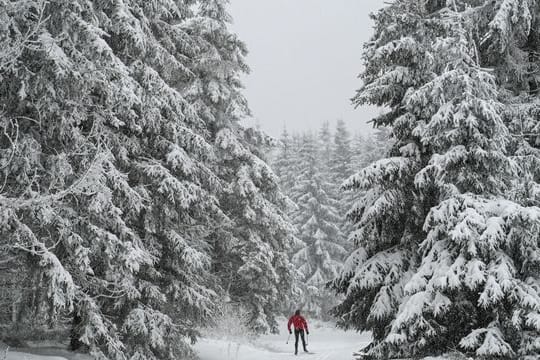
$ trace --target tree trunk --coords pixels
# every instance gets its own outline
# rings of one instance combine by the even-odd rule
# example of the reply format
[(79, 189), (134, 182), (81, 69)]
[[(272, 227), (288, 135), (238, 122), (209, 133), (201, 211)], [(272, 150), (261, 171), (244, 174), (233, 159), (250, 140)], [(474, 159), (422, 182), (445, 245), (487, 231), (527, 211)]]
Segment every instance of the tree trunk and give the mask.
[(80, 340), (81, 335), (80, 333), (80, 329), (82, 322), (82, 318), (75, 310), (73, 317), (71, 330), (70, 335), (70, 350), (75, 351), (80, 349), (84, 345)]

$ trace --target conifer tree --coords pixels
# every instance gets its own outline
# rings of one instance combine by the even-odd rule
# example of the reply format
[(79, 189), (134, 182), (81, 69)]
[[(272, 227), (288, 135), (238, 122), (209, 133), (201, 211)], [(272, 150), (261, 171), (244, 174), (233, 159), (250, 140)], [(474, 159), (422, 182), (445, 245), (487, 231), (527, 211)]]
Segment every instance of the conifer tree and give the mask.
[(326, 282), (337, 275), (340, 267), (340, 262), (345, 253), (344, 249), (340, 241), (342, 237), (339, 225), (340, 219), (337, 209), (337, 201), (331, 197), (332, 188), (326, 176), (321, 170), (322, 163), (318, 151), (320, 144), (312, 134), (307, 134), (303, 136), (299, 153), (299, 160), (300, 170), (293, 192), (298, 208), (294, 215), (293, 220), (299, 231), (299, 237), (305, 245), (293, 255), (292, 259), (303, 275), (304, 293), (303, 308), (315, 316), (325, 316), (327, 311), (332, 304), (332, 296), (323, 288)]
[[(238, 288), (255, 278), (244, 302), (252, 308), (256, 325), (265, 330), (272, 321), (272, 306), (277, 303), (275, 294), (287, 288), (288, 262), (284, 251), (291, 229), (277, 206), (283, 201), (273, 175), (256, 151), (268, 142), (259, 134), (239, 128), (235, 114), (246, 106), (239, 92), (238, 71), (244, 66), (237, 50), (245, 51), (233, 34), (223, 32), (224, 2), (207, 2), (157, 1), (150, 4), (133, 2), (96, 3), (30, 0), (0, 3), (0, 78), (1, 130), (0, 170), (4, 185), (0, 191), (2, 259), (17, 268), (23, 282), (15, 293), (13, 322), (21, 324), (22, 316), (53, 324), (65, 316), (72, 317), (72, 346), (86, 345), (97, 359), (184, 359), (193, 356), (188, 343), (196, 339), (195, 325), (212, 314), (221, 288), (217, 274), (208, 271), (217, 263), (212, 247), (218, 229), (226, 229), (231, 236), (222, 238), (237, 254)], [(227, 191), (242, 194), (241, 205)], [(235, 44), (232, 54), (216, 52)], [(32, 299), (25, 304), (17, 299)], [(214, 40), (223, 48), (212, 46)]]
[[(373, 330), (374, 341), (366, 351), (375, 358), (417, 356), (442, 352), (457, 348), (480, 357), (523, 358), (540, 354), (536, 339), (540, 330), (536, 321), (540, 304), (538, 263), (533, 254), (538, 250), (539, 209), (528, 205), (527, 197), (513, 195), (524, 179), (531, 185), (530, 156), (527, 160), (516, 150), (514, 137), (503, 114), (505, 98), (494, 73), (481, 67), (490, 57), (495, 25), (511, 12), (514, 20), (531, 4), (517, 1), (483, 2), (471, 10), (469, 1), (431, 2), (400, 1), (387, 6), (376, 15), (376, 32), (365, 53), (366, 70), (363, 75), (365, 85), (354, 100), (359, 104), (367, 103), (388, 106), (391, 111), (375, 120), (377, 125), (392, 125), (397, 142), (393, 147), (389, 158), (376, 162), (348, 180), (347, 187), (367, 190), (350, 214), (356, 228), (354, 236), (357, 246), (333, 286), (347, 297), (334, 311), (341, 316), (342, 326)], [(476, 34), (488, 35), (482, 48), (477, 47)], [(520, 24), (512, 36), (523, 36)]]
[(296, 181), (297, 163), (297, 154), (298, 150), (295, 145), (295, 142), (286, 129), (284, 129), (280, 138), (275, 161), (273, 163), (273, 168), (277, 177), (279, 178), (279, 182), (282, 190), (286, 195), (291, 196), (291, 191)]
[(330, 172), (333, 150), (333, 143), (332, 134), (330, 128), (330, 123), (327, 121), (322, 124), (322, 125), (319, 131), (318, 136), (318, 140), (320, 147), (318, 151), (318, 156), (321, 162), (321, 170)]
[(214, 252), (214, 271), (221, 281), (231, 300), (243, 304), (249, 314), (248, 324), (256, 332), (277, 331), (276, 314), (284, 295), (288, 294), (290, 289), (290, 265), (286, 254), (292, 238), (293, 229), (284, 212), (286, 201), (278, 186), (278, 180), (269, 167), (261, 158), (264, 148), (268, 146), (269, 139), (255, 129), (244, 129), (240, 124), (240, 119), (249, 114), (247, 103), (241, 92), (240, 74), (249, 71), (244, 59), (246, 47), (227, 27), (231, 20), (226, 8), (227, 0), (210, 0), (201, 3), (197, 15), (184, 26), (186, 30), (195, 40), (201, 51), (190, 66), (196, 77), (186, 90), (186, 95), (196, 106), (197, 111), (209, 130), (207, 137), (214, 145), (217, 157), (216, 170), (224, 187), (218, 196), (222, 209), (230, 220), (227, 225), (215, 229), (212, 235)]
[(334, 142), (332, 152), (332, 158), (331, 163), (332, 175), (336, 184), (340, 184), (351, 175), (351, 168), (352, 154), (350, 134), (343, 120), (338, 120), (335, 133), (334, 134)]
[(338, 208), (340, 219), (339, 225), (343, 234), (349, 233), (349, 224), (346, 220), (346, 214), (351, 206), (351, 193), (340, 190), (341, 184), (354, 173), (352, 169), (352, 152), (350, 135), (343, 120), (338, 120), (335, 133), (331, 159), (329, 176), (335, 189), (336, 199), (338, 202)]

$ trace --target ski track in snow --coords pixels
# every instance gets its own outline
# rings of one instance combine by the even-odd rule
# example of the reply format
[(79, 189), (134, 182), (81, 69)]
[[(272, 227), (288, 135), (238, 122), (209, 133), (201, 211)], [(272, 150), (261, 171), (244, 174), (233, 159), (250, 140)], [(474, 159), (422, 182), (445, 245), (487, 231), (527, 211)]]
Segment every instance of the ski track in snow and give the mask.
[(347, 332), (334, 328), (329, 325), (315, 325), (310, 331), (308, 349), (311, 353), (306, 354), (302, 350), (300, 340), (298, 357), (294, 355), (294, 336), (291, 336), (288, 344), (286, 344), (288, 333), (284, 330), (278, 335), (266, 335), (250, 343), (241, 344), (236, 355), (237, 343), (226, 340), (202, 339), (196, 344), (195, 349), (202, 360), (278, 360), (290, 358), (296, 358), (308, 360), (353, 360), (352, 354), (368, 344), (370, 340), (370, 334), (360, 334), (353, 331)]

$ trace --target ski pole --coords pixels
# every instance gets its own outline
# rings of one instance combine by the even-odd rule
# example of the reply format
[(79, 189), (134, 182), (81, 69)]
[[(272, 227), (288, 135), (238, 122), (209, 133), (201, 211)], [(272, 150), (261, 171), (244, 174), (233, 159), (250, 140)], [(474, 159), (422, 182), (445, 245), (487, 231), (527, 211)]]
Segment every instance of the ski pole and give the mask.
[(291, 333), (289, 333), (286, 343), (287, 345), (290, 338), (291, 334)]
[(309, 345), (309, 335), (310, 334), (306, 333), (306, 346)]

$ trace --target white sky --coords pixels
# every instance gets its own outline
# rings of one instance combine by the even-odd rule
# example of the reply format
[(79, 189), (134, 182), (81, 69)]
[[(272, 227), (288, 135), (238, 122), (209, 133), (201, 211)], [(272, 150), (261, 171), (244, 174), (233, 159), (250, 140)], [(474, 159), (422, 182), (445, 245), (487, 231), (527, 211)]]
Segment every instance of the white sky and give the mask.
[(368, 14), (385, 5), (383, 0), (231, 0), (230, 12), (234, 19), (233, 29), (247, 45), (250, 53), (246, 59), (251, 68), (251, 74), (244, 79), (245, 91), (254, 117), (248, 124), (258, 124), (272, 136), (279, 136), (284, 126), (291, 131), (319, 128), (324, 121), (329, 121), (333, 124), (340, 118), (346, 121), (351, 131), (369, 132), (372, 126), (366, 123), (380, 111), (372, 108), (354, 108), (349, 101), (361, 84), (357, 76), (361, 72), (362, 61), (361, 57), (363, 45), (372, 35), (372, 23)]

